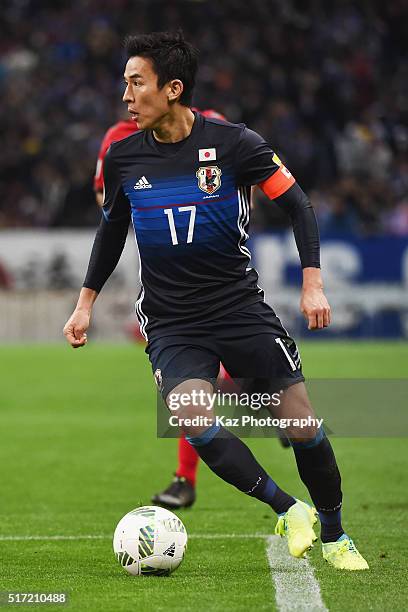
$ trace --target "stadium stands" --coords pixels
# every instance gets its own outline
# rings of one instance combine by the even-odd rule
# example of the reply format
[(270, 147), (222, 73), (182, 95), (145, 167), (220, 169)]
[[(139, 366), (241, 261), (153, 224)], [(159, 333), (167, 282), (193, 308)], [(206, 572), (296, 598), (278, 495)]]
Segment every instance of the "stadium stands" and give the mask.
[[(407, 7), (397, 0), (367, 3), (319, 0), (298, 2), (224, 0), (220, 2), (182, 2), (112, 0), (28, 1), (6, 0), (0, 16), (0, 127), (2, 135), (0, 154), (0, 227), (50, 227), (95, 225), (97, 216), (91, 182), (97, 150), (105, 129), (117, 119), (121, 102), (123, 57), (121, 43), (127, 32), (182, 28), (201, 50), (201, 69), (195, 102), (200, 107), (211, 106), (224, 112), (232, 121), (243, 121), (266, 136), (274, 145), (305, 189), (312, 195), (323, 233), (384, 234), (408, 235), (408, 182), (406, 104)], [(255, 227), (262, 228), (270, 221), (271, 210), (261, 203), (254, 218)]]

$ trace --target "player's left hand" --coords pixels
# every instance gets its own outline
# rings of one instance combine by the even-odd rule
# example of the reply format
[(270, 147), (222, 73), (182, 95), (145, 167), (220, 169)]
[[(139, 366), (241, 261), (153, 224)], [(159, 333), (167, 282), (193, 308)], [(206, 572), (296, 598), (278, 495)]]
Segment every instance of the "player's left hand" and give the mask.
[(310, 330), (321, 329), (329, 326), (331, 321), (331, 309), (322, 289), (318, 287), (309, 287), (304, 289), (303, 287), (301, 299), (300, 308), (308, 323), (308, 329)]

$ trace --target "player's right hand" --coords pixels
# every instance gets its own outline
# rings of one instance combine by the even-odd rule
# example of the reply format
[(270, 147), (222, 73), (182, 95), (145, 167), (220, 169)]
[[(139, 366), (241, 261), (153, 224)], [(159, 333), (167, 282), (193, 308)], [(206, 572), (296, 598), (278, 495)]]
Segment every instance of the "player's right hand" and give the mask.
[(82, 310), (76, 309), (68, 320), (63, 329), (63, 333), (70, 345), (74, 348), (78, 348), (84, 346), (87, 342), (87, 336), (86, 332), (90, 323), (90, 312), (86, 310)]

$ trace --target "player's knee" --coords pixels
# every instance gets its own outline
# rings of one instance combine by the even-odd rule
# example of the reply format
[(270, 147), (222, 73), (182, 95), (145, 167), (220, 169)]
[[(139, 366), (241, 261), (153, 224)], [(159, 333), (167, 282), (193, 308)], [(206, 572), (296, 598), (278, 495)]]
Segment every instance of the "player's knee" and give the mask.
[(184, 381), (177, 386), (167, 395), (166, 402), (171, 414), (171, 425), (177, 425), (187, 437), (197, 438), (212, 426), (215, 421), (215, 416), (213, 410), (213, 389), (211, 383), (199, 379)]
[(323, 431), (316, 425), (310, 425), (303, 427), (290, 427), (286, 432), (286, 434), (292, 444), (300, 444), (311, 445), (318, 444), (322, 439), (324, 435)]

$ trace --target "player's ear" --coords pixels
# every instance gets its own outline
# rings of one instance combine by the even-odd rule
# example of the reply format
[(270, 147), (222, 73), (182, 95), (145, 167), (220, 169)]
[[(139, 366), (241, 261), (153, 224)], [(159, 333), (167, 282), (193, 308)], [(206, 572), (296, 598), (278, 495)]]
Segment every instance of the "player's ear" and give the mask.
[(175, 79), (169, 82), (168, 91), (168, 98), (169, 102), (173, 102), (177, 100), (182, 94), (184, 87), (182, 81), (178, 79)]

